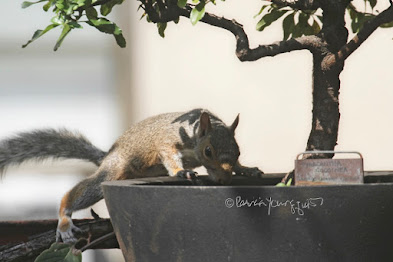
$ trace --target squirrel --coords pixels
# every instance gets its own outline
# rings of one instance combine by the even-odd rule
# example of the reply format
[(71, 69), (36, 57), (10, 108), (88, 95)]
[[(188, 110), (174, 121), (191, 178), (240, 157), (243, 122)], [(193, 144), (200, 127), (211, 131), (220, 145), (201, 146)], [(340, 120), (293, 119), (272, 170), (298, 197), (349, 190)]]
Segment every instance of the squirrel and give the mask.
[(123, 134), (113, 145), (107, 153), (96, 147), (80, 133), (73, 133), (65, 129), (58, 130), (48, 129), (22, 133), (0, 142), (0, 175), (4, 172), (7, 166), (20, 164), (27, 160), (41, 160), (47, 158), (69, 158), (86, 160), (97, 165), (98, 169), (90, 176), (80, 182), (63, 196), (59, 210), (59, 221), (56, 234), (56, 240), (68, 243), (76, 242), (75, 233), (79, 233), (80, 229), (74, 225), (71, 218), (72, 212), (89, 207), (103, 198), (103, 192), (100, 186), (102, 182), (106, 181), (159, 176), (167, 173), (171, 176), (178, 176), (194, 180), (197, 173), (191, 170), (202, 165), (206, 168), (209, 178), (215, 182), (222, 184), (230, 184), (233, 173), (250, 176), (260, 176), (264, 173), (257, 168), (243, 167), (238, 160), (240, 153), (238, 145), (234, 137), (235, 130), (239, 122), (239, 114), (230, 126), (226, 126), (220, 119), (205, 109), (195, 109), (188, 112), (168, 113), (150, 117), (134, 125)]

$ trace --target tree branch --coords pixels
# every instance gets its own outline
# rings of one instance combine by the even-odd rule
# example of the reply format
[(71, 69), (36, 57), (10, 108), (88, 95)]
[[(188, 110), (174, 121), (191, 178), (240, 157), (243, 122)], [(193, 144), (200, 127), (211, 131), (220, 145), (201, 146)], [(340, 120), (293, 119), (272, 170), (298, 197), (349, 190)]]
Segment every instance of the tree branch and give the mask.
[(282, 7), (286, 6), (290, 7), (294, 9), (303, 10), (315, 10), (319, 8), (320, 6), (319, 1), (317, 0), (267, 0), (278, 6)]
[[(285, 41), (281, 41), (268, 45), (261, 45), (254, 49), (250, 49), (248, 37), (243, 28), (243, 26), (234, 20), (231, 20), (208, 13), (205, 13), (204, 17), (200, 21), (216, 27), (228, 30), (236, 37), (236, 54), (240, 61), (254, 61), (264, 57), (271, 56), (292, 51), (306, 49), (312, 51), (320, 41), (319, 37), (315, 36), (305, 36)], [(189, 6), (187, 9), (181, 9), (180, 16), (189, 17), (191, 10)]]
[(342, 62), (350, 56), (378, 27), (385, 23), (393, 21), (393, 6), (391, 3), (391, 6), (382, 12), (373, 19), (365, 23), (363, 27), (355, 37), (340, 49), (337, 53), (330, 55), (326, 58), (326, 66), (331, 67), (338, 63)]
[(313, 35), (309, 36), (304, 36), (297, 38), (290, 39), (285, 41), (279, 41), (269, 45), (261, 45), (254, 49), (250, 49), (246, 50), (247, 54), (246, 59), (241, 61), (254, 61), (263, 57), (272, 56), (279, 54), (293, 51), (298, 50), (309, 50), (312, 54), (316, 50), (320, 48), (320, 46), (324, 45), (320, 37)]
[[(34, 260), (43, 250), (47, 249), (50, 245), (56, 241), (56, 229), (58, 221), (56, 220), (49, 220), (47, 221), (33, 221), (11, 222), (0, 222), (0, 261), (12, 261), (16, 262), (21, 261), (25, 262)], [(83, 249), (90, 248), (94, 249), (103, 248), (119, 248), (116, 238), (112, 235), (113, 229), (109, 219), (86, 219), (84, 220), (74, 220), (75, 225), (87, 233), (89, 243), (98, 243), (95, 240), (105, 235), (105, 242), (99, 241), (100, 245), (93, 245), (89, 244)]]
[[(296, 50), (301, 50), (306, 49), (312, 52), (316, 46), (321, 45), (321, 39), (317, 36), (305, 36), (290, 40), (277, 42), (269, 45), (261, 45), (254, 49), (250, 48), (248, 37), (241, 24), (234, 20), (230, 20), (223, 17), (219, 17), (213, 14), (206, 13), (200, 21), (213, 26), (228, 30), (235, 36), (236, 42), (236, 55), (240, 61), (254, 61), (264, 57), (271, 56)], [(145, 10), (148, 15), (150, 20), (154, 23), (163, 23), (175, 20), (180, 16), (189, 18), (192, 8), (191, 6), (187, 6), (183, 9), (176, 6), (170, 6), (163, 10), (156, 11), (149, 0), (140, 0), (145, 7)]]

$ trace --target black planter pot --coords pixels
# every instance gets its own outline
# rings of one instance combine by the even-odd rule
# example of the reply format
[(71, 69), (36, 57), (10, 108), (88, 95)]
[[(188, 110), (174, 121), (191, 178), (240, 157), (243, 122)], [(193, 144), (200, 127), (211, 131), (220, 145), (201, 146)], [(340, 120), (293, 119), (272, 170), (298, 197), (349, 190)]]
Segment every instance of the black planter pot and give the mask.
[[(265, 261), (393, 261), (393, 183), (336, 186), (292, 187), (275, 187), (260, 184), (275, 184), (278, 178), (254, 179), (242, 177), (235, 177), (231, 186), (195, 186), (177, 178), (163, 177), (147, 179), (107, 182), (103, 184), (105, 198), (120, 246), (127, 261), (162, 261), (167, 262), (178, 261), (195, 262), (208, 261), (238, 261), (242, 262)], [(366, 182), (381, 180), (376, 176), (366, 176)], [(382, 180), (391, 181), (391, 176), (386, 176)]]

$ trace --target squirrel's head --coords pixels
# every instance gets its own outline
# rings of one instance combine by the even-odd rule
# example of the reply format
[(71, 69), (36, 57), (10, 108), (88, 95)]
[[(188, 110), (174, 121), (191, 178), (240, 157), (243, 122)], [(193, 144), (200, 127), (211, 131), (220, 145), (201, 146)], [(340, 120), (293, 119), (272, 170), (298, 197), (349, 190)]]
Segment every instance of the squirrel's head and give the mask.
[(230, 184), (232, 177), (233, 169), (237, 162), (240, 154), (238, 145), (234, 137), (235, 131), (239, 121), (239, 117), (238, 115), (230, 127), (222, 125), (212, 126), (210, 118), (208, 113), (203, 112), (200, 117), (199, 127), (197, 135), (198, 135), (197, 152), (202, 165), (206, 168), (209, 176), (214, 181), (223, 184)]

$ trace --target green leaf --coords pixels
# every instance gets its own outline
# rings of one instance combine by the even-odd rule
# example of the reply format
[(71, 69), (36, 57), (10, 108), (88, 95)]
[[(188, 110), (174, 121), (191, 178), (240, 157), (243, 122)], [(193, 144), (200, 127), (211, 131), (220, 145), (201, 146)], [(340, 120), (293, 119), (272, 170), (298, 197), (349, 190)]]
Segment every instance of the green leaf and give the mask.
[(44, 251), (36, 258), (34, 262), (80, 262), (82, 261), (82, 257), (80, 253), (80, 251), (77, 255), (72, 252), (72, 248), (69, 244), (59, 243), (57, 242), (52, 244), (50, 248)]
[(357, 33), (360, 27), (358, 15), (359, 14), (353, 11), (351, 12), (350, 10), (350, 15), (352, 19), (351, 24), (351, 28), (353, 33)]
[(203, 18), (203, 17), (205, 13), (205, 4), (204, 2), (200, 2), (199, 4), (192, 9), (190, 16), (190, 18), (192, 25), (194, 25)]
[(125, 48), (126, 46), (126, 41), (123, 35), (121, 34), (117, 35), (114, 35), (116, 42), (121, 48)]
[(301, 23), (297, 23), (297, 25), (296, 23), (293, 29), (292, 36), (292, 38), (297, 38), (303, 35), (303, 27), (299, 24)]
[[(79, 7), (84, 6), (90, 5), (91, 4), (91, 0), (90, 1), (84, 0), (76, 0), (76, 2)], [(89, 3), (86, 3), (87, 2)]]
[(21, 6), (23, 9), (35, 4), (46, 1), (48, 0), (40, 0), (35, 2), (24, 1)]
[(55, 5), (58, 10), (62, 11), (67, 15), (71, 15), (79, 6), (75, 2), (68, 0), (57, 0), (55, 4)]
[(57, 0), (55, 5), (57, 9), (61, 10), (65, 9), (65, 5), (64, 0)]
[(43, 7), (43, 9), (46, 13), (49, 9), (53, 4), (53, 1), (55, 0), (49, 0), (48, 3), (46, 3)]
[(294, 19), (295, 11), (284, 18), (282, 26), (283, 28), (284, 36), (284, 40), (286, 40), (288, 39), (290, 35), (293, 31), (295, 23)]
[(255, 18), (262, 14), (262, 13), (266, 7), (271, 6), (269, 5), (266, 5), (262, 6), (260, 10), (254, 17)]
[(306, 35), (314, 35), (314, 31), (312, 27), (312, 26), (307, 23), (303, 30), (303, 34)]
[(63, 29), (58, 40), (57, 40), (56, 44), (54, 48), (54, 52), (55, 50), (56, 52), (61, 45), (65, 38), (71, 30), (72, 29), (70, 25), (68, 24), (64, 24)]
[(292, 178), (291, 178), (286, 182), (288, 183), (281, 182), (275, 185), (278, 187), (286, 187), (291, 186), (292, 180)]
[(72, 247), (70, 251), (69, 251), (64, 259), (64, 262), (81, 262), (82, 260), (82, 255), (80, 251), (76, 254), (75, 255), (73, 251), (72, 253)]
[(52, 29), (58, 26), (58, 24), (52, 24), (48, 26), (43, 30), (37, 30), (33, 35), (32, 39), (27, 42), (27, 43), (22, 46), (22, 48), (24, 48), (37, 39)]
[(101, 5), (100, 11), (103, 16), (105, 16), (109, 14), (112, 10), (115, 5), (120, 4), (124, 1), (120, 0), (113, 0), (111, 1), (110, 1), (106, 3)]
[(163, 38), (165, 37), (165, 34), (164, 33), (167, 26), (167, 25), (166, 21), (165, 23), (157, 23), (158, 31), (160, 36)]
[(302, 26), (306, 27), (306, 24), (308, 24), (308, 21), (310, 17), (311, 16), (307, 14), (302, 12), (302, 13), (299, 14), (299, 21), (298, 23)]
[(178, 0), (177, 5), (179, 6), (177, 7), (184, 8), (186, 6), (187, 2), (187, 0)]
[(364, 23), (365, 23), (370, 20), (374, 18), (376, 16), (374, 15), (367, 14), (361, 13), (357, 13), (355, 19), (353, 19), (351, 24), (353, 33), (355, 33), (359, 32), (361, 28), (363, 28)]
[(94, 27), (100, 31), (105, 33), (114, 35), (115, 39), (117, 43), (120, 47), (124, 47), (126, 46), (126, 42), (124, 37), (122, 34), (122, 30), (114, 23), (105, 18), (99, 18), (97, 19), (91, 19), (88, 21), (86, 23)]
[(113, 5), (110, 5), (111, 2), (109, 2), (106, 4), (101, 5), (100, 11), (103, 16), (107, 16), (110, 12), (112, 12)]
[(87, 18), (90, 20), (98, 19), (98, 15), (97, 11), (94, 7), (90, 7), (85, 10)]
[(351, 28), (353, 33), (357, 33), (363, 27), (364, 23), (376, 17), (372, 14), (367, 14), (359, 12), (356, 11), (350, 8), (346, 9), (348, 10), (351, 20)]
[(269, 13), (263, 16), (259, 22), (257, 24), (256, 28), (258, 31), (262, 31), (269, 26), (287, 12), (289, 10), (285, 10), (271, 9), (273, 10)]
[(56, 16), (51, 19), (52, 24), (61, 25), (65, 23), (65, 21), (63, 17)]
[(317, 21), (314, 19), (314, 21), (312, 25), (313, 33), (313, 34), (317, 34), (319, 33), (321, 29)]
[(308, 23), (309, 17), (310, 19), (310, 14), (304, 13), (303, 12), (299, 14), (299, 19), (298, 23), (294, 26), (293, 30), (292, 37), (295, 38), (299, 37), (303, 35), (308, 35), (313, 33), (313, 29), (312, 28)]
[(353, 9), (349, 8), (346, 10), (348, 10), (351, 20), (354, 20), (355, 19), (357, 15), (355, 14), (357, 14)]
[(80, 24), (74, 21), (72, 21), (68, 23), (70, 25), (71, 29), (78, 28), (79, 29), (83, 28)]
[(380, 27), (383, 28), (389, 28), (393, 27), (393, 20), (392, 22), (386, 23), (381, 25)]
[(99, 31), (110, 34), (114, 34), (120, 30), (121, 29), (117, 27), (116, 24), (112, 23), (112, 22), (105, 18), (100, 18), (96, 19), (92, 19), (86, 22), (90, 25), (93, 26), (99, 30)]

